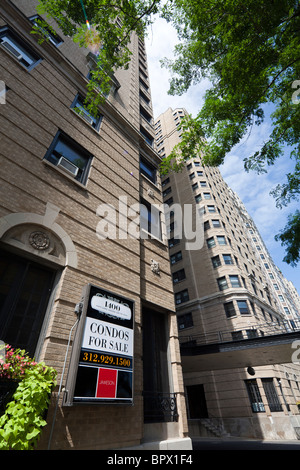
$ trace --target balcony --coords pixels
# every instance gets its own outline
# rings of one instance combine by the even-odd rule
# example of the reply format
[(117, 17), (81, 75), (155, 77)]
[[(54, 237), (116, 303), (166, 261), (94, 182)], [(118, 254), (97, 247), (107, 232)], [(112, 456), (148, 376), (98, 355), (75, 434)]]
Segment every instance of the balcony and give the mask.
[(293, 362), (293, 353), (298, 351), (294, 348), (300, 345), (300, 320), (293, 322), (293, 327), (288, 323), (280, 325), (273, 323), (257, 324), (244, 329), (220, 331), (199, 335), (180, 336), (180, 345), (182, 360), (182, 364), (184, 372), (191, 372), (216, 369), (228, 369), (232, 368), (287, 363)]

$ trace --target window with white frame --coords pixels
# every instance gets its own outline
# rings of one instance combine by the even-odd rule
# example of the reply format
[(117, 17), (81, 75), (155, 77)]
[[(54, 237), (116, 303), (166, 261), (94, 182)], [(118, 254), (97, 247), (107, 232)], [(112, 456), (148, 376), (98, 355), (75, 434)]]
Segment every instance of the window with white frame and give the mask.
[[(162, 240), (161, 221), (161, 213), (158, 208), (151, 204), (147, 201), (141, 198), (140, 213), (140, 226), (143, 231), (153, 236), (158, 239)], [(147, 238), (147, 236), (145, 237), (142, 232), (141, 237), (143, 238)]]
[(237, 300), (237, 304), (239, 309), (240, 314), (243, 315), (249, 315), (250, 313), (247, 302), (246, 300)]
[(39, 15), (35, 15), (29, 18), (29, 19), (36, 28), (37, 29), (41, 32), (41, 34), (45, 36), (47, 40), (51, 43), (56, 47), (60, 46), (63, 42), (63, 41), (59, 35), (54, 31), (52, 27), (50, 27)]
[(227, 289), (228, 287), (227, 281), (225, 276), (221, 277), (217, 279), (218, 286), (220, 291)]
[(94, 115), (88, 110), (83, 98), (79, 95), (77, 95), (71, 106), (71, 108), (89, 124), (96, 130), (98, 131), (99, 130), (102, 117), (100, 114), (96, 116)]
[(28, 70), (31, 70), (35, 65), (41, 61), (41, 57), (39, 57), (37, 53), (21, 38), (13, 31), (10, 28), (6, 27), (1, 29), (0, 30), (0, 45), (17, 60), (23, 66)]
[(92, 158), (92, 155), (78, 143), (61, 131), (58, 131), (44, 158), (44, 159), (48, 161), (82, 184), (86, 183)]
[(233, 288), (237, 287), (241, 287), (241, 285), (238, 275), (229, 275), (229, 280), (230, 278), (231, 285)]

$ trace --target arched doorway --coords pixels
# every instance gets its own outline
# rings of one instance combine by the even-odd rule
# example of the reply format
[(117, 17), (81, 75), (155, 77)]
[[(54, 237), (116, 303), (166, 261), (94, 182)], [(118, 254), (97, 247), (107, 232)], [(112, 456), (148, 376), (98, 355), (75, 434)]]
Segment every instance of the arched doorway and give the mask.
[(77, 264), (77, 255), (75, 247), (71, 239), (61, 226), (55, 222), (60, 211), (58, 207), (48, 202), (44, 216), (32, 213), (12, 213), (0, 219), (0, 340), (26, 350), (31, 356), (38, 355), (41, 349), (50, 316), (50, 310), (51, 300), (54, 296), (60, 273), (68, 266), (76, 268)]

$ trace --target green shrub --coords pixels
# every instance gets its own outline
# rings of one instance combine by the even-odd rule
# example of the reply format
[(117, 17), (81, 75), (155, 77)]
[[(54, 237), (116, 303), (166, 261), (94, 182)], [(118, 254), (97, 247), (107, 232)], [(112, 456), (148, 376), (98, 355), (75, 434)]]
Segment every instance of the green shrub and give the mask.
[(42, 429), (46, 424), (44, 416), (49, 404), (51, 393), (56, 383), (56, 371), (52, 368), (47, 366), (43, 363), (36, 363), (26, 355), (24, 351), (19, 350), (15, 350), (6, 344), (6, 359), (0, 363), (0, 379), (7, 379), (18, 381), (18, 386), (11, 400), (6, 407), (5, 413), (0, 418), (0, 450), (29, 450), (34, 448), (40, 436)]

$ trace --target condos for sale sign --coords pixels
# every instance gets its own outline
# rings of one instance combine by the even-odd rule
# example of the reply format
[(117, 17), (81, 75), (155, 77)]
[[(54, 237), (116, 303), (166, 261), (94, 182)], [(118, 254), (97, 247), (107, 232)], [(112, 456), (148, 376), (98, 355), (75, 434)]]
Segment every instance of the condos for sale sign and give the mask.
[(87, 285), (83, 299), (83, 310), (73, 350), (67, 386), (68, 392), (65, 404), (82, 403), (132, 403), (133, 399), (133, 343), (134, 313), (134, 301), (92, 285)]

